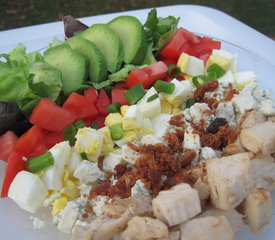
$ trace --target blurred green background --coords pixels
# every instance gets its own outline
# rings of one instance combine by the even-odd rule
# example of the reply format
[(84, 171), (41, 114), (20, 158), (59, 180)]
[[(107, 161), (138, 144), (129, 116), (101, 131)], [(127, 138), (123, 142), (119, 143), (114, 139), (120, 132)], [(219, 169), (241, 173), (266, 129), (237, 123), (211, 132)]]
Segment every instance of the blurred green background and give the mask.
[(126, 1), (116, 0), (0, 0), (1, 7), (0, 8), (0, 30), (4, 30), (9, 29), (60, 20), (61, 16), (70, 14), (76, 17), (82, 17), (107, 13), (146, 8), (161, 6), (180, 4), (194, 4), (207, 6), (218, 9), (236, 18), (266, 35), (274, 39), (275, 37), (275, 0), (195, 0), (191, 1), (179, 0), (130, 0)]

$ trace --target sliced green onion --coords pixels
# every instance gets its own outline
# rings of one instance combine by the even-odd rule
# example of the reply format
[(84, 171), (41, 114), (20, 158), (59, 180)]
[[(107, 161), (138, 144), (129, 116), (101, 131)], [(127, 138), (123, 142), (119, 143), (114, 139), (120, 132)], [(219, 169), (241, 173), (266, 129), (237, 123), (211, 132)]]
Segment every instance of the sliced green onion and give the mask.
[(145, 89), (143, 87), (141, 82), (138, 83), (132, 87), (126, 92), (124, 96), (125, 96), (125, 97), (131, 105), (132, 105), (138, 102), (138, 100), (140, 100), (146, 93)]
[(211, 72), (207, 74), (209, 75), (206, 76), (204, 83), (205, 81), (205, 84), (209, 83), (209, 82), (217, 79), (218, 78), (216, 73), (215, 72)]
[(172, 94), (174, 92), (175, 88), (175, 84), (170, 82), (166, 82), (162, 80), (157, 80), (154, 85), (155, 89), (159, 92), (162, 92), (168, 94)]
[(52, 152), (46, 152), (45, 154), (27, 159), (27, 169), (31, 171), (32, 172), (37, 172), (46, 168), (53, 165), (54, 163), (54, 159), (51, 153)]
[(187, 100), (186, 103), (186, 108), (189, 108), (196, 103), (196, 100), (193, 98), (191, 98)]
[(72, 125), (74, 125), (76, 129), (84, 128), (86, 125), (84, 121), (83, 120), (79, 120), (77, 121)]
[(206, 77), (203, 75), (198, 75), (200, 76), (196, 76), (192, 78), (192, 81), (195, 87), (199, 87), (203, 85), (203, 83), (202, 85), (199, 81), (200, 78), (205, 84), (206, 81)]
[(107, 112), (110, 113), (115, 113), (120, 112), (120, 108), (121, 106), (118, 102), (114, 102), (116, 103), (110, 104), (107, 106)]
[(62, 135), (63, 135), (65, 141), (69, 141), (70, 146), (74, 146), (74, 145), (76, 141), (75, 134), (76, 136), (77, 131), (75, 126), (73, 125), (71, 125), (69, 126), (62, 131)]
[(94, 122), (94, 123), (91, 124), (90, 128), (97, 129), (99, 128), (99, 125), (98, 124)]
[(80, 155), (83, 161), (84, 160), (88, 160), (87, 156), (85, 152), (81, 152)]
[(167, 74), (168, 74), (169, 77), (174, 78), (178, 77), (181, 73), (181, 72), (180, 68), (176, 65), (175, 64), (171, 64), (168, 66), (168, 70), (169, 69)]
[(211, 80), (216, 80), (218, 78), (222, 77), (226, 72), (222, 67), (215, 63), (211, 65), (206, 69), (208, 70), (206, 70), (208, 74), (213, 73), (216, 75), (216, 78)]
[(154, 94), (147, 99), (147, 102), (150, 102), (158, 98), (159, 97), (157, 93), (155, 94)]
[(113, 140), (118, 140), (122, 138), (123, 134), (123, 129), (121, 125), (122, 124), (115, 124), (111, 126), (110, 127), (110, 133)]

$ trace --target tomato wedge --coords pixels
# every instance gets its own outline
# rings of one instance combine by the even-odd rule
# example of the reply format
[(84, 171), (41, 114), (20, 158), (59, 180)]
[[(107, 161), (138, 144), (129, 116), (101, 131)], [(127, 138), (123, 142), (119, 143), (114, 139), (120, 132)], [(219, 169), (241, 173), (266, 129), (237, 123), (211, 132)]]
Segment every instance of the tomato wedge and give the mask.
[(37, 126), (34, 126), (31, 128), (19, 138), (18, 139), (15, 145), (14, 150), (23, 154), (23, 156), (29, 158), (29, 157), (41, 155), (47, 151), (47, 148), (44, 141), (46, 136), (46, 131), (41, 128)]
[(72, 124), (76, 119), (75, 115), (66, 109), (59, 106), (49, 98), (43, 98), (39, 103), (34, 109), (30, 117), (30, 122), (44, 129), (55, 132), (60, 132), (65, 128)]
[(98, 95), (96, 90), (95, 89), (91, 87), (91, 88), (86, 89), (84, 92), (84, 96), (92, 102), (90, 103), (96, 104), (97, 99)]
[(130, 88), (140, 82), (141, 82), (144, 88), (146, 89), (153, 85), (156, 80), (165, 79), (166, 76), (168, 71), (168, 67), (166, 65), (163, 61), (157, 61), (159, 62), (150, 65), (144, 68), (138, 69), (131, 71), (127, 78), (126, 83), (128, 87), (129, 88)]
[(111, 100), (110, 99), (106, 93), (102, 88), (99, 93), (98, 98), (96, 105), (101, 115), (106, 115), (104, 116), (108, 115), (107, 108), (108, 105), (111, 104)]
[(56, 132), (47, 132), (45, 138), (45, 145), (47, 149), (50, 149), (51, 148), (56, 144), (60, 142), (64, 141), (64, 137), (63, 137), (62, 133)]
[(1, 192), (1, 197), (7, 197), (10, 185), (17, 174), (19, 172), (23, 170), (26, 170), (26, 161), (22, 160), (23, 154), (17, 151), (13, 151), (10, 155), (8, 159), (8, 163), (7, 165), (4, 179)]
[(76, 120), (78, 120), (86, 118), (92, 119), (98, 116), (99, 113), (97, 109), (94, 104), (89, 99), (82, 95), (73, 92), (67, 99), (63, 105), (63, 108), (69, 111), (74, 114), (75, 114), (76, 118)]
[(123, 105), (129, 105), (129, 103), (125, 97), (124, 95), (128, 90), (128, 88), (125, 82), (118, 82), (114, 88), (113, 88), (111, 93), (112, 103), (116, 103), (116, 102), (120, 103), (121, 107)]
[(8, 158), (12, 151), (15, 145), (17, 140), (17, 136), (11, 131), (7, 131), (6, 133), (1, 136), (0, 137), (0, 160), (2, 160), (6, 162), (8, 161)]

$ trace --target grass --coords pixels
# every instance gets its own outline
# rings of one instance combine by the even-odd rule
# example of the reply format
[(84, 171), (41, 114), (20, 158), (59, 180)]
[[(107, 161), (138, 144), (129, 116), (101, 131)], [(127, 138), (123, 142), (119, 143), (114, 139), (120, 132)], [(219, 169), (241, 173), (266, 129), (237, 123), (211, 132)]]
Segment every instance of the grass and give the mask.
[(76, 17), (81, 17), (114, 12), (161, 6), (180, 4), (194, 4), (207, 6), (218, 9), (229, 14), (250, 26), (271, 37), (275, 38), (275, 29), (274, 25), (275, 21), (275, 0), (229, 0), (225, 1), (219, 0), (195, 0), (191, 1), (181, 0), (127, 0), (123, 1), (119, 0), (64, 0), (0, 0), (1, 7), (0, 10), (0, 30), (3, 30), (49, 22), (60, 20), (61, 16), (70, 14)]

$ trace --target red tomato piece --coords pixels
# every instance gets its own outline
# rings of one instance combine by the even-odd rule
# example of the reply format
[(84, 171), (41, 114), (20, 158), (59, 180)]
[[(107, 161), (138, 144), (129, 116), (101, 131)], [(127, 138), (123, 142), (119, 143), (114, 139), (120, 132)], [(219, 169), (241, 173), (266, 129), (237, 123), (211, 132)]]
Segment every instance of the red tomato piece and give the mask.
[(160, 50), (159, 55), (161, 57), (165, 58), (169, 58), (173, 59), (177, 57), (179, 52), (182, 47), (190, 38), (190, 32), (185, 29), (181, 28), (179, 28), (173, 36), (165, 46)]
[(19, 138), (18, 139), (14, 147), (14, 150), (23, 154), (23, 156), (27, 157), (28, 158), (32, 156), (35, 156), (40, 155), (47, 151), (47, 149), (44, 141), (46, 136), (46, 131), (41, 128), (37, 126), (33, 126)]
[(79, 120), (85, 118), (89, 118), (91, 119), (96, 117), (97, 115), (98, 117), (98, 111), (94, 104), (87, 98), (84, 96), (74, 92), (70, 94), (70, 95), (67, 99), (63, 105), (63, 108), (69, 111), (74, 114), (75, 114), (76, 118), (76, 120)]
[(97, 118), (92, 121), (92, 123), (96, 123), (99, 127), (100, 128), (104, 127), (105, 125), (105, 116), (103, 115), (99, 115)]
[(75, 115), (69, 111), (64, 108), (61, 107), (54, 103), (51, 99), (47, 98), (43, 98), (39, 103), (34, 109), (30, 117), (30, 122), (44, 129), (55, 132), (60, 132), (65, 128), (72, 124), (76, 119)]
[(205, 53), (209, 53), (211, 54), (213, 49), (220, 49), (221, 47), (221, 42), (212, 40), (211, 38), (203, 37), (200, 43), (194, 45), (194, 49), (198, 52), (199, 55), (201, 55)]
[(5, 175), (2, 187), (1, 195), (2, 199), (3, 197), (7, 197), (10, 185), (17, 174), (19, 172), (23, 170), (26, 170), (26, 161), (25, 161), (22, 159), (23, 155), (22, 153), (15, 151), (13, 151), (10, 155), (8, 159), (8, 163), (6, 169)]
[(189, 43), (185, 43), (182, 47), (180, 51), (179, 50), (179, 54), (178, 56), (179, 58), (181, 54), (184, 53), (189, 54), (187, 55), (196, 56), (196, 58), (198, 54), (195, 48)]
[(17, 139), (17, 137), (14, 132), (10, 131), (7, 131), (6, 133), (1, 136), (0, 137), (0, 160), (2, 160), (6, 162), (8, 161), (8, 158), (12, 151), (16, 143)]
[(88, 119), (83, 119), (84, 123), (85, 121), (85, 126), (88, 127), (90, 127), (92, 123), (92, 120)]
[(168, 67), (166, 65), (162, 60), (158, 62), (150, 65), (144, 68), (140, 69), (136, 69), (130, 72), (130, 73), (127, 78), (126, 83), (129, 89), (130, 88), (140, 82), (141, 82), (144, 88), (146, 89), (150, 87), (155, 81), (161, 79), (165, 79), (168, 71)]
[(96, 90), (93, 88), (91, 87), (87, 89), (84, 91), (84, 96), (92, 102), (90, 103), (96, 104), (97, 99), (98, 95)]
[(111, 104), (111, 100), (110, 99), (106, 93), (102, 88), (99, 93), (98, 98), (96, 105), (101, 115), (108, 115), (107, 108), (108, 105)]
[(119, 102), (121, 106), (124, 105), (129, 105), (128, 101), (127, 100), (124, 95), (127, 92), (128, 88), (125, 82), (119, 82), (119, 84), (118, 82), (114, 88), (113, 88), (111, 93), (112, 103)]
[(64, 141), (64, 137), (63, 137), (62, 133), (56, 132), (47, 132), (45, 138), (45, 145), (47, 149), (50, 149), (51, 148), (56, 144), (60, 142)]
[(175, 64), (176, 66), (177, 62), (177, 59), (164, 59), (163, 62), (168, 66), (171, 64)]

